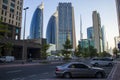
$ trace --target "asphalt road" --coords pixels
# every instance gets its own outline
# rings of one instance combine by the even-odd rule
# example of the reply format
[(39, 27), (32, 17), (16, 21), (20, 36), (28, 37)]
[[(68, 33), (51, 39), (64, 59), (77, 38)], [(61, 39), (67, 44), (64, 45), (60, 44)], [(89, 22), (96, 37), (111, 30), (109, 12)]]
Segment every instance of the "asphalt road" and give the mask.
[[(56, 80), (61, 79), (63, 78), (56, 78), (55, 73), (54, 75), (55, 67), (56, 66), (61, 65), (59, 64), (45, 64), (43, 65), (37, 65), (23, 66), (11, 67), (7, 68), (7, 67), (0, 68), (0, 80), (45, 80), (43, 79), (51, 80), (49, 79), (53, 80), (58, 79)], [(106, 71), (107, 75), (109, 74), (112, 68), (113, 67), (104, 67), (105, 71)], [(79, 80), (81, 80), (80, 77)]]

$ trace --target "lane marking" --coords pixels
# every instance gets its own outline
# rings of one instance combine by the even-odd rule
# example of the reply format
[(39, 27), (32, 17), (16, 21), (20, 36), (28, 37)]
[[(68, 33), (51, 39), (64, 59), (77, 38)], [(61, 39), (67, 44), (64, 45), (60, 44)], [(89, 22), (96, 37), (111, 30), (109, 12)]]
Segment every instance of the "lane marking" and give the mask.
[(6, 72), (7, 74), (11, 73), (15, 73), (23, 71), (21, 70), (13, 70), (15, 71), (10, 71)]

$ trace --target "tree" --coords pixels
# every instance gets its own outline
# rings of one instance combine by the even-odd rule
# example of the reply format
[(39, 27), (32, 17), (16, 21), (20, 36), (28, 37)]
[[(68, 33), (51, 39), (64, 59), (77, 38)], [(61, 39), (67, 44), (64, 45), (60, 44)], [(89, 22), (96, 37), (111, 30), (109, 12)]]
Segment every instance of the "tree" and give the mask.
[(90, 58), (97, 56), (97, 48), (96, 50), (93, 46), (89, 46), (89, 54)]
[[(2, 23), (0, 20), (0, 40), (4, 38), (8, 38), (8, 36), (10, 32), (7, 25), (3, 24)], [(2, 53), (1, 53), (3, 49), (4, 46), (4, 49), (5, 49), (11, 48), (9, 50), (13, 49), (10, 47), (10, 43), (6, 42), (5, 44), (0, 44), (0, 56), (2, 56)], [(11, 54), (11, 50), (10, 52), (8, 51), (9, 54)], [(5, 52), (6, 51), (7, 51), (6, 49)]]
[(41, 48), (41, 57), (42, 59), (46, 59), (47, 57), (47, 52), (46, 52), (49, 48), (50, 45), (48, 44), (43, 44)]
[(9, 42), (8, 42), (4, 44), (4, 49), (6, 56), (11, 56), (11, 53), (13, 49), (13, 44)]
[(3, 24), (2, 23), (0, 20), (0, 39), (5, 38), (7, 38), (10, 33), (10, 30), (9, 30), (7, 25)]
[(70, 58), (70, 56), (72, 52), (71, 53), (72, 46), (68, 37), (65, 42), (65, 44), (63, 44), (64, 49), (62, 51), (62, 55), (63, 55), (65, 60), (71, 59)]
[(76, 50), (75, 48), (75, 56), (80, 57), (84, 56), (83, 55), (83, 50), (80, 44), (79, 44), (77, 48)]
[(113, 54), (117, 57), (118, 52), (119, 52), (116, 47), (113, 49)]

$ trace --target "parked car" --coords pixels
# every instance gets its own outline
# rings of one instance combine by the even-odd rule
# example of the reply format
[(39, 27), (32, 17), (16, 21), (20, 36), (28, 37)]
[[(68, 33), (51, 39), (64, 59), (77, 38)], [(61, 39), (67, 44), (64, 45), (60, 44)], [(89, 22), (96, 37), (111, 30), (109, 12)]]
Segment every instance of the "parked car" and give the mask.
[(92, 64), (90, 65), (97, 66), (113, 66), (114, 64), (113, 59), (109, 57), (106, 57), (102, 58), (93, 58), (90, 63)]
[(2, 56), (1, 58), (0, 56), (0, 61), (3, 62), (11, 62), (15, 60), (14, 56)]
[(55, 73), (57, 77), (71, 78), (72, 77), (93, 77), (100, 78), (104, 78), (106, 74), (105, 73), (104, 69), (96, 67), (93, 67), (85, 64), (81, 62), (71, 62), (60, 66), (56, 66), (56, 70)]

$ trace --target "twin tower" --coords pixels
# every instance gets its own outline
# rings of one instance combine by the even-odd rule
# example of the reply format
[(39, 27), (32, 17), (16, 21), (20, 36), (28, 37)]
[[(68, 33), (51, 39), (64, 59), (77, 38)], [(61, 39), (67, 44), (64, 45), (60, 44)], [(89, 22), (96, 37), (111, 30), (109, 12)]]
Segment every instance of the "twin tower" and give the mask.
[[(73, 47), (74, 50), (76, 46), (75, 28), (74, 13), (74, 8), (73, 8), (71, 3), (59, 3), (58, 8), (57, 6), (57, 11), (51, 16), (47, 26), (46, 35), (47, 43), (51, 44), (55, 44), (56, 46), (56, 50), (60, 50), (63, 49), (63, 45), (68, 37), (69, 37), (71, 43)], [(33, 16), (31, 23), (30, 32), (29, 38), (32, 39), (38, 39), (43, 38), (43, 13), (44, 5), (42, 2), (41, 5), (37, 7), (37, 8), (34, 13)]]

